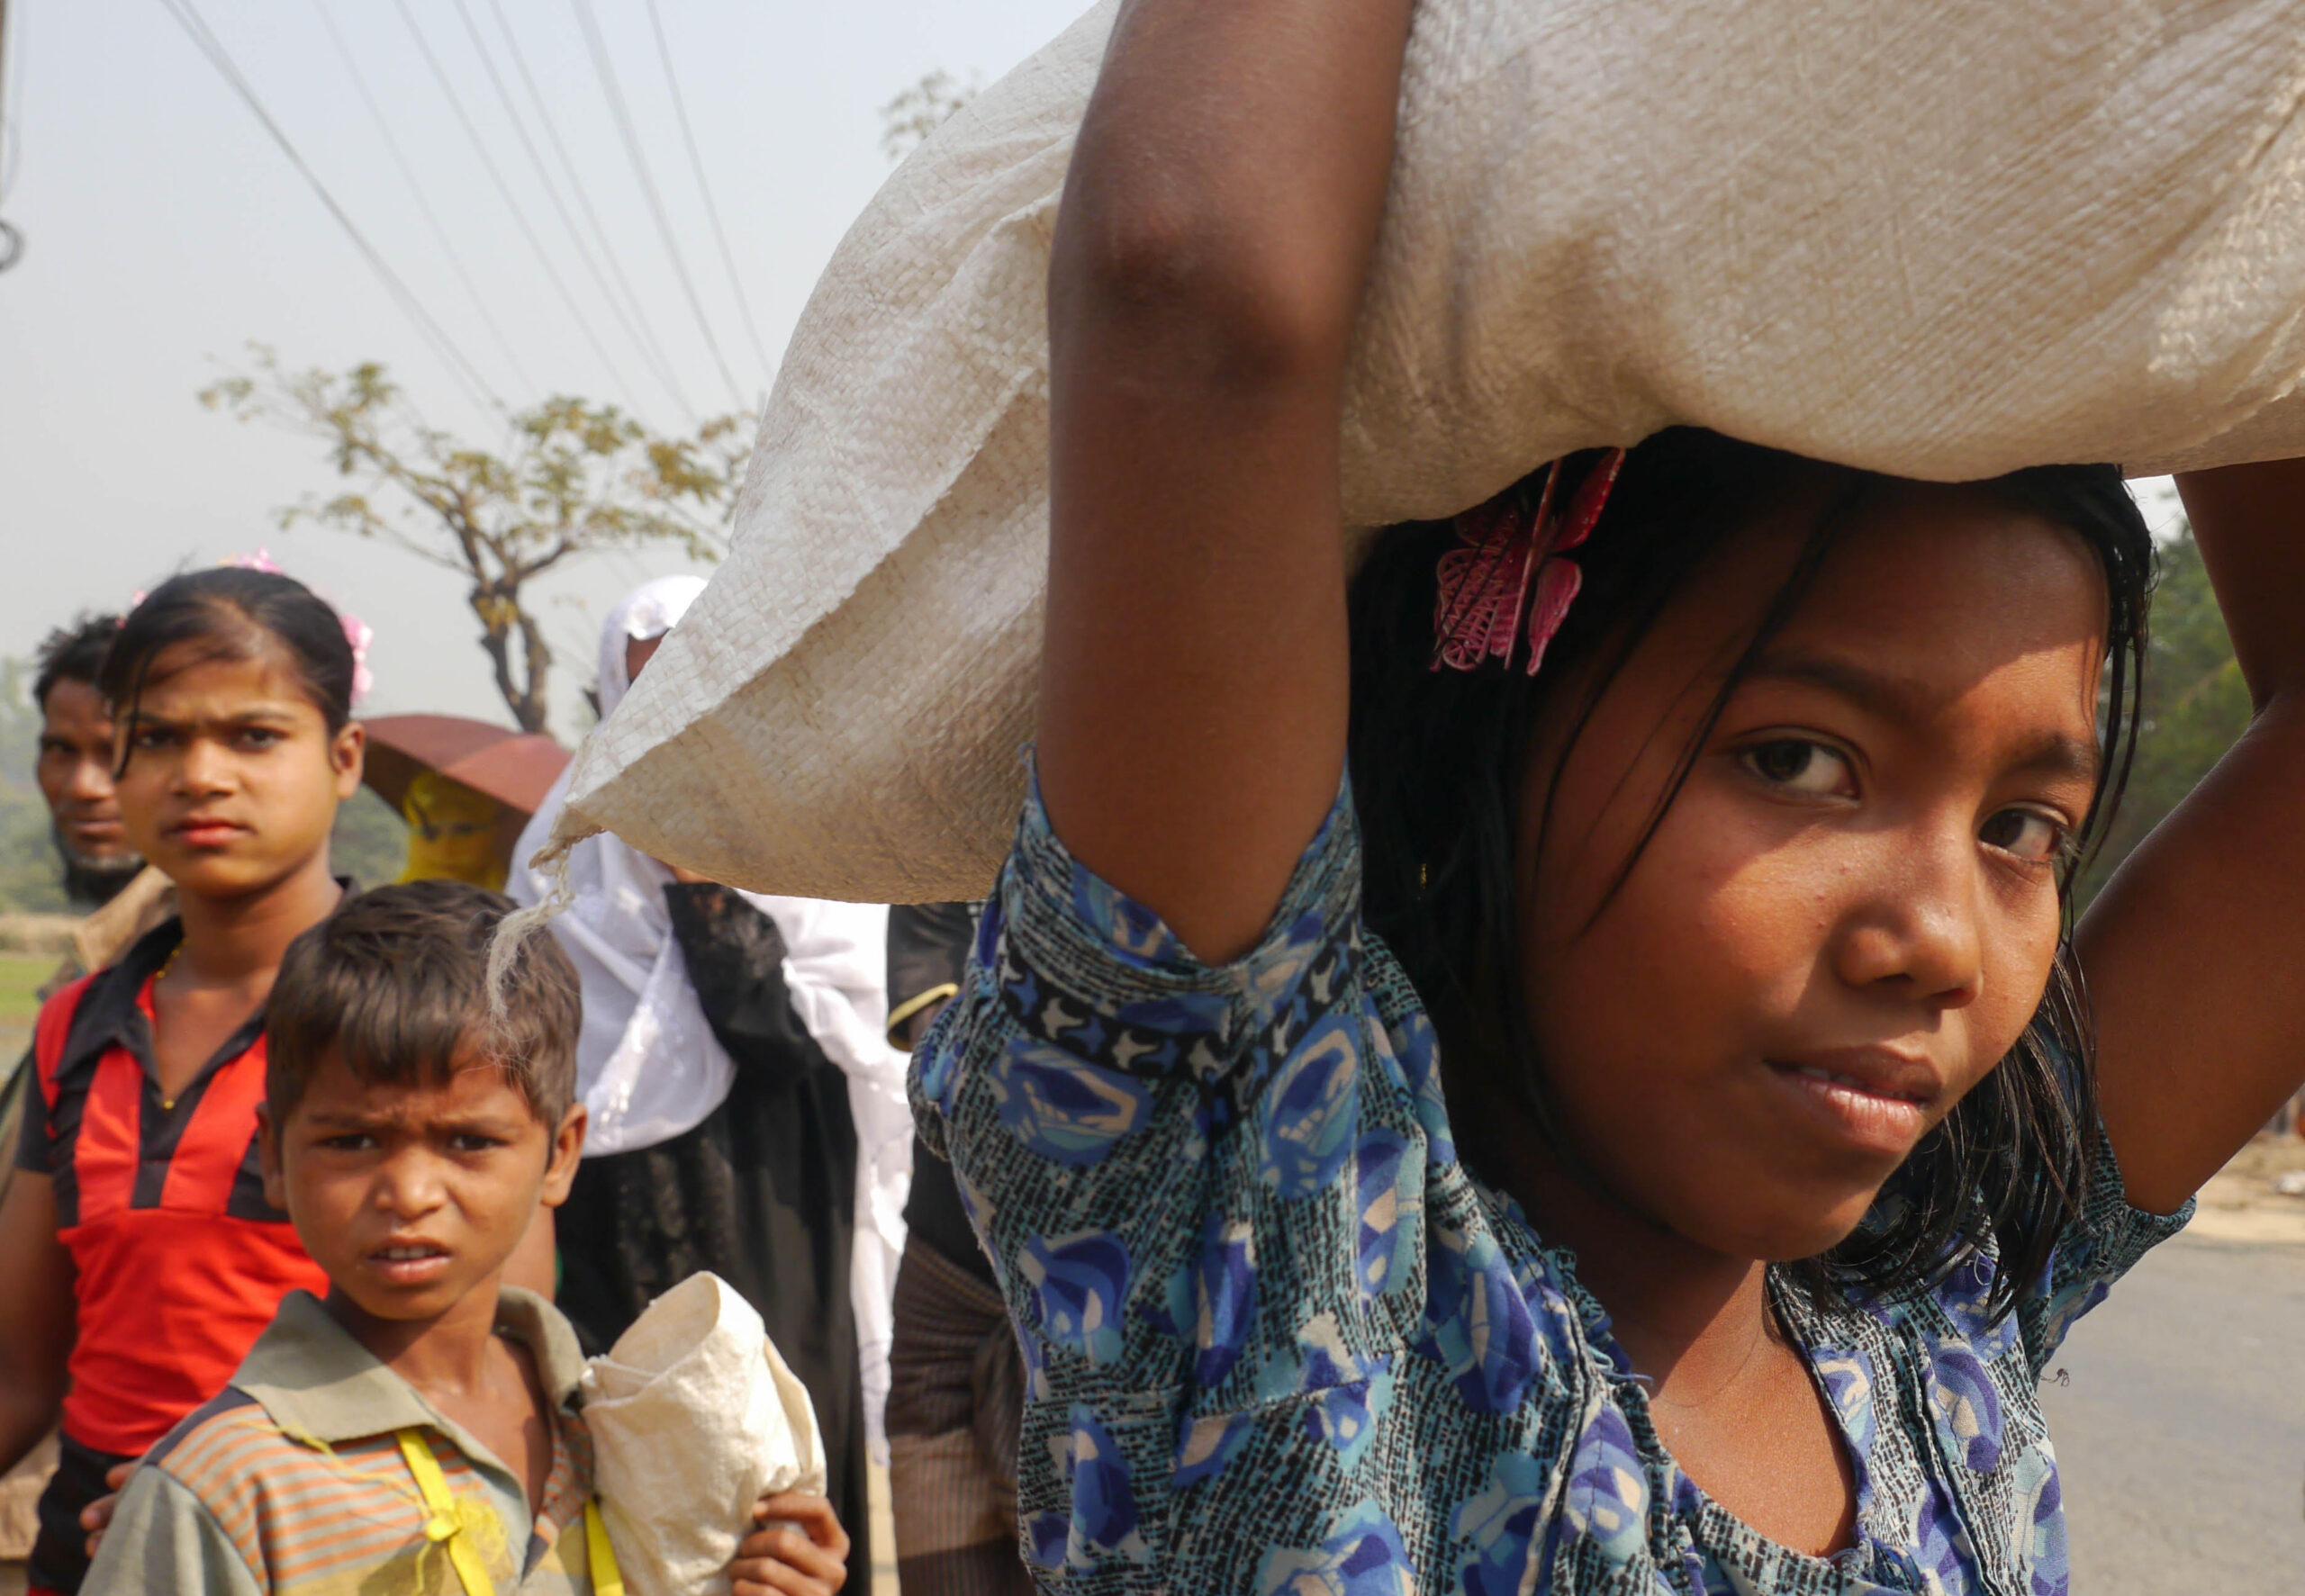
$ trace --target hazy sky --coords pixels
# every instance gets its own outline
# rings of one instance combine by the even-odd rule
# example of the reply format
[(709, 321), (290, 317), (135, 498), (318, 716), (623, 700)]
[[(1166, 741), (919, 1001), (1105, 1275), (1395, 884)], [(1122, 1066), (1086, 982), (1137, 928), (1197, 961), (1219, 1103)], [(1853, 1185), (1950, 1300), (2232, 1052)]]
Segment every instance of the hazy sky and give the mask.
[[(435, 708), (503, 718), (455, 578), (330, 529), (277, 530), (274, 511), (336, 482), (315, 443), (207, 412), (194, 395), (255, 339), (298, 366), (384, 360), (434, 422), (486, 439), (494, 431), (164, 0), (6, 0), (11, 29), (0, 214), (24, 231), (26, 254), (0, 284), (0, 653), (23, 655), (50, 624), (83, 606), (115, 607), (171, 570), (259, 546), (375, 626), (375, 711)], [(616, 401), (669, 429), (686, 419), (611, 310), (512, 127), (466, 24), (470, 18), (603, 277), (613, 252), (687, 400), (709, 413), (732, 402), (658, 235), (588, 49), (581, 18), (592, 13), (714, 338), (749, 400), (770, 380), (745, 327), (690, 165), (644, 0), (191, 0), (274, 119), (370, 241), (493, 389), (514, 406), (559, 390)], [(656, 0), (673, 66), (762, 344), (773, 361), (836, 242), (888, 173), (879, 107), (932, 68), (991, 80), (1062, 30), (1086, 0)], [(604, 560), (548, 590), (563, 716), (588, 681), (597, 618), (626, 587), (679, 564), (659, 555)], [(602, 230), (592, 233), (518, 73), (529, 69)], [(612, 365), (602, 362), (521, 230), (523, 217)], [(420, 33), (480, 136), (484, 160), (418, 45)], [(418, 199), (361, 92), (365, 83), (418, 184)], [(428, 204), (455, 247), (453, 262), (425, 220)], [(357, 79), (330, 34), (332, 21), (357, 66)]]
[[(47, 627), (82, 606), (115, 607), (171, 570), (260, 546), (375, 627), (374, 710), (441, 709), (502, 717), (455, 578), (330, 529), (277, 530), (276, 510), (334, 482), (315, 443), (207, 412), (194, 395), (255, 339), (296, 366), (385, 360), (429, 419), (486, 438), (494, 426), (427, 346), (312, 191), (178, 23), (172, 0), (10, 0), (9, 131), (0, 214), (24, 230), (28, 251), (0, 288), (0, 655), (23, 655)], [(748, 398), (770, 377), (746, 331), (692, 176), (645, 0), (190, 0), (304, 159), (484, 380), (514, 406), (559, 390), (619, 401), (664, 428), (684, 419), (591, 275), (620, 266), (686, 398), (707, 411), (731, 402), (617, 133), (580, 19), (592, 14), (713, 335)], [(656, 0), (682, 89), (763, 346), (773, 360), (837, 239), (888, 173), (879, 107), (932, 68), (993, 79), (1071, 21), (1078, 0)], [(567, 730), (600, 614), (636, 581), (678, 566), (659, 555), (605, 558), (548, 588), (561, 724)], [(527, 65), (602, 231), (592, 232), (518, 73)], [(486, 74), (493, 63), (555, 185), (548, 194)], [(581, 249), (550, 196), (556, 192), (586, 239)], [(454, 244), (454, 259), (436, 242), (425, 205)], [(456, 91), (444, 94), (425, 47)]]

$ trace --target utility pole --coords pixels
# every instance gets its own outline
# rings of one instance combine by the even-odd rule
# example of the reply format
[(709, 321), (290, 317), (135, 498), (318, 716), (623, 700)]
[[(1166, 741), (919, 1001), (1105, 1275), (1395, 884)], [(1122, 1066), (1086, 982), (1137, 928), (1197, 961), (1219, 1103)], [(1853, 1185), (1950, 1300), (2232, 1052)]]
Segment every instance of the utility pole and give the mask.
[[(5, 185), (7, 176), (7, 163), (14, 154), (14, 140), (10, 136), (5, 93), (7, 82), (8, 0), (0, 0), (0, 185)], [(0, 217), (0, 273), (5, 273), (21, 258), (23, 249), (23, 232)]]

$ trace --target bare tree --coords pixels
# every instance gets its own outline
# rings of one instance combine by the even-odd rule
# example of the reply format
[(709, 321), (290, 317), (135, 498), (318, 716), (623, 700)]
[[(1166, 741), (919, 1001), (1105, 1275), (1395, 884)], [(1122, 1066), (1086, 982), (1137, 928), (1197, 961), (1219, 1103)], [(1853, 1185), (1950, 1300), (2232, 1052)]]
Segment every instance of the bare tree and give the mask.
[(337, 472), (355, 485), (334, 497), (311, 499), (280, 512), (283, 527), (311, 521), (388, 542), (469, 581), (468, 598), (499, 692), (524, 732), (546, 728), (552, 654), (528, 598), (527, 583), (572, 561), (609, 549), (669, 545), (695, 559), (717, 559), (753, 432), (751, 417), (738, 414), (708, 419), (690, 437), (661, 437), (612, 406), (560, 395), (509, 417), (506, 441), (496, 452), (475, 446), (424, 422), (405, 402), (380, 364), (366, 363), (343, 373), (285, 370), (270, 349), (254, 347), (251, 372), (231, 375), (201, 393), (203, 403), (246, 420), (259, 419), (321, 440)]

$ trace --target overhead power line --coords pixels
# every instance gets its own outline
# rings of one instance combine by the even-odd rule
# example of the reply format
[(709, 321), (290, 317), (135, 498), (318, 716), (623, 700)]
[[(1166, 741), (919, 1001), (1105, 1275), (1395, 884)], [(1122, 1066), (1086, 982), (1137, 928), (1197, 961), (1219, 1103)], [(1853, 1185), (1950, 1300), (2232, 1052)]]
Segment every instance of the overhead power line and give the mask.
[(22, 6), (12, 6), (9, 0), (0, 0), (0, 203), (11, 195), (21, 162), (19, 123), (24, 76)]
[[(13, 35), (9, 0), (0, 0), (0, 204), (12, 194), (21, 158), (18, 116), (23, 79), (21, 6), (16, 9)], [(12, 224), (0, 219), (0, 274), (16, 265), (23, 253), (23, 233)]]
[(587, 241), (585, 231), (578, 227), (530, 136), (466, 0), (455, 0), (458, 14), (508, 121), (511, 122), (528, 159), (585, 268), (627, 335), (676, 404), (694, 420), (697, 414), (682, 390), (671, 363), (644, 317), (638, 327), (610, 288)]
[(312, 4), (376, 126), (390, 156), (404, 179), (438, 245), (523, 391), (531, 393), (537, 390), (462, 260), (450, 234), (431, 206), (417, 174), (402, 150), (355, 56), (339, 30), (326, 0), (312, 0)]
[(477, 369), (364, 234), (263, 104), (254, 88), (197, 10), (194, 0), (159, 0), (159, 4), (183, 27), (196, 47), (241, 99), (348, 237), (401, 309), (475, 401), (503, 413), (507, 409)]
[(656, 0), (647, 0), (647, 11), (690, 161), (748, 338), (761, 365), (764, 378), (773, 374), (774, 367), (758, 332), (730, 244), (713, 198), (698, 144), (687, 112)]
[(594, 14), (591, 0), (572, 0), (605, 95), (678, 280), (714, 361), (738, 410), (746, 402), (715, 337), (681, 252), (661, 196), (649, 168)]
[(488, 149), (455, 86), (433, 51), (406, 0), (393, 0), (399, 13), (510, 213), (575, 324), (630, 408), (638, 408), (629, 384), (574, 296)]
[[(501, 0), (489, 0), (506, 48), (562, 171), (599, 245), (610, 274), (622, 291), (634, 320), (661, 359), (664, 348), (646, 316), (641, 297), (634, 290), (615, 248), (614, 237), (602, 224), (592, 205), (588, 188), (580, 175), (521, 50)], [(699, 413), (675, 384), (675, 401), (693, 421)]]

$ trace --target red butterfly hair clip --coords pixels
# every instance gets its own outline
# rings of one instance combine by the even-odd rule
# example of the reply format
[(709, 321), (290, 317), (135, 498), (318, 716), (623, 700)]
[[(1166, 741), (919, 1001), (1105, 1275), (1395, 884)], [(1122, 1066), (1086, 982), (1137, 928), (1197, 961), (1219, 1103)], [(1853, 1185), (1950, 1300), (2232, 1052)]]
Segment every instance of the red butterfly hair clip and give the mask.
[(1456, 518), (1460, 546), (1439, 559), (1433, 669), (1473, 670), (1493, 657), (1509, 663), (1524, 629), (1530, 645), (1525, 673), (1534, 675), (1582, 585), (1582, 570), (1566, 555), (1590, 537), (1623, 463), (1624, 450), (1607, 449), (1578, 482), (1565, 509), (1557, 505), (1565, 460), (1556, 460), (1544, 469), (1542, 487), (1532, 510), (1520, 484)]

